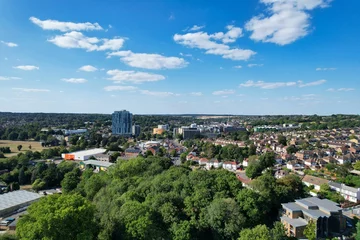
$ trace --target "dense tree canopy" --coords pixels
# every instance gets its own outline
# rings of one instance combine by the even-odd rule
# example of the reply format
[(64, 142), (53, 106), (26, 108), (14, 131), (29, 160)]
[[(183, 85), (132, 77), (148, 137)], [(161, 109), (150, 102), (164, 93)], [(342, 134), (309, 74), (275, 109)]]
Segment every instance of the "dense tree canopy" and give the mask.
[(86, 240), (95, 239), (95, 235), (97, 231), (97, 225), (94, 219), (95, 208), (90, 202), (78, 194), (72, 195), (53, 195), (45, 197), (33, 204), (28, 209), (28, 214), (22, 217), (19, 221), (17, 227), (17, 236), (21, 239), (27, 240), (40, 239), (51, 239), (55, 240), (72, 239)]

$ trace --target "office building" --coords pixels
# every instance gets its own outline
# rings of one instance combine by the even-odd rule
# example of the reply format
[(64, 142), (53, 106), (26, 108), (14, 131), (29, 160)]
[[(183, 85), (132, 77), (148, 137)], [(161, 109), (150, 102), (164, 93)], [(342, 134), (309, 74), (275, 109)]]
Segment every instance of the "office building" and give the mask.
[(184, 126), (180, 128), (174, 128), (173, 133), (175, 137), (177, 134), (181, 134), (183, 139), (191, 139), (197, 137), (199, 137), (201, 134), (200, 130), (197, 128), (190, 127)]
[(132, 114), (129, 112), (125, 110), (120, 110), (122, 111), (115, 111), (112, 115), (112, 133), (113, 135), (130, 136), (132, 135)]
[(169, 125), (167, 124), (163, 125), (158, 125), (158, 129), (162, 129), (166, 131), (170, 130), (169, 129)]
[(281, 221), (284, 225), (286, 232), (289, 237), (304, 238), (304, 231), (309, 222), (312, 221), (316, 224), (316, 238), (326, 238), (330, 236), (334, 236), (339, 235), (345, 230), (346, 226), (346, 220), (342, 212), (342, 208), (336, 203), (327, 199), (320, 199), (316, 197), (310, 197), (308, 198), (300, 199), (293, 202), (282, 204), (283, 211), (282, 212)]
[(132, 128), (132, 135), (136, 137), (138, 137), (140, 135), (141, 129), (139, 125), (133, 125)]

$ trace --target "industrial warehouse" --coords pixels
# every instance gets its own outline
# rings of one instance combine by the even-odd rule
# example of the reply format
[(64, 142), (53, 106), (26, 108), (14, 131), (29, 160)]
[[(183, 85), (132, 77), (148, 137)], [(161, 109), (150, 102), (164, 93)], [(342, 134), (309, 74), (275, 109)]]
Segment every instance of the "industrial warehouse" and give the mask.
[(82, 151), (79, 151), (71, 153), (63, 153), (61, 156), (63, 159), (68, 160), (85, 161), (89, 159), (93, 156), (97, 157), (95, 156), (98, 154), (102, 154), (106, 152), (106, 149), (99, 148), (95, 148), (95, 149), (86, 150)]
[(42, 197), (40, 194), (35, 193), (23, 190), (19, 190), (0, 195), (0, 218), (2, 218), (12, 214), (20, 209), (28, 206)]

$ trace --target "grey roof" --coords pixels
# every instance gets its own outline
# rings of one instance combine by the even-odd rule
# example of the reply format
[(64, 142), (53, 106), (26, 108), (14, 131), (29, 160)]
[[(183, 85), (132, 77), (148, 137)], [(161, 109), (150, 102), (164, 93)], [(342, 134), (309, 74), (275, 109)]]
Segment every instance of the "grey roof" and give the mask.
[(17, 190), (19, 191), (15, 191), (7, 193), (0, 195), (0, 211), (9, 208), (29, 202), (36, 200), (42, 197), (40, 194), (35, 193), (23, 190)]
[(343, 209), (341, 208), (340, 208), (338, 204), (334, 202), (327, 199), (320, 199), (316, 197), (309, 197), (311, 198), (306, 198), (306, 200), (318, 205), (320, 210), (324, 211), (333, 212), (337, 212)]
[(341, 183), (334, 182), (330, 181), (332, 182), (329, 182), (329, 185), (333, 187), (341, 189), (342, 187)]
[(113, 163), (101, 161), (93, 160), (86, 160), (88, 161), (84, 161), (82, 162), (86, 165), (93, 165), (101, 167), (111, 167), (109, 166), (113, 165)]
[(333, 212), (337, 212), (341, 210), (337, 203), (331, 201), (327, 199), (320, 199), (316, 197), (310, 197), (308, 198), (300, 199), (295, 202), (293, 202), (282, 204), (283, 208), (288, 210), (292, 212), (297, 212), (301, 211), (304, 214), (316, 219), (320, 217), (329, 217), (332, 211)]
[(280, 217), (281, 220), (288, 223), (294, 227), (298, 227), (305, 226), (309, 223), (307, 221), (301, 218), (292, 219), (286, 216), (284, 216)]

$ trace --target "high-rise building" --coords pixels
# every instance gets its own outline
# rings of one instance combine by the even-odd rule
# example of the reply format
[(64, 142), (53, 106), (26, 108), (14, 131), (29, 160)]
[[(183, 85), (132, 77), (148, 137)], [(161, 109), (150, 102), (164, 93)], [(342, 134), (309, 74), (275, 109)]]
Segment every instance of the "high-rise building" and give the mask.
[(137, 137), (141, 134), (140, 133), (141, 130), (139, 125), (133, 125), (132, 128), (132, 135), (136, 137)]
[(115, 111), (112, 115), (112, 134), (114, 135), (131, 136), (132, 134), (132, 115), (129, 111), (123, 110), (119, 111)]

